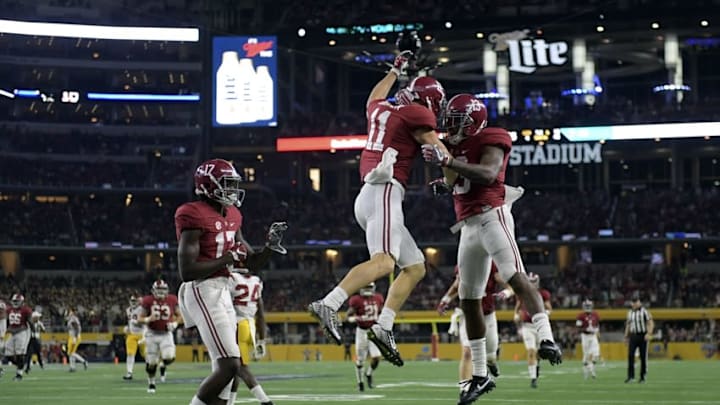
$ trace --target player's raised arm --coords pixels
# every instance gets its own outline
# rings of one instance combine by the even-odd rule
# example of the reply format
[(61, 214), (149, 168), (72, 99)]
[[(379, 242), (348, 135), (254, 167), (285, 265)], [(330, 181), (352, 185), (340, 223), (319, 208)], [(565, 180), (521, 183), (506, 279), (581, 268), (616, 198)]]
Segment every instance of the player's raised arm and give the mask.
[(248, 256), (245, 262), (245, 266), (251, 271), (256, 272), (260, 269), (266, 266), (273, 252), (285, 255), (287, 251), (282, 245), (283, 236), (288, 227), (287, 222), (273, 222), (270, 226), (268, 231), (264, 248), (259, 252), (254, 252), (239, 230), (236, 234), (236, 243), (242, 243), (248, 250)]
[(409, 63), (409, 60), (413, 53), (409, 51), (403, 51), (394, 59), (393, 66), (383, 79), (380, 80), (373, 88), (366, 102), (366, 107), (369, 106), (372, 101), (380, 99), (386, 99), (396, 81), (399, 76), (404, 75)]
[(458, 296), (459, 280), (459, 276), (456, 276), (452, 283), (444, 295), (439, 302), (436, 309), (439, 314), (445, 314), (449, 307), (449, 304)]
[(192, 281), (205, 278), (233, 263), (234, 259), (232, 252), (228, 251), (225, 255), (213, 260), (203, 261), (197, 261), (200, 251), (200, 246), (199, 242), (202, 231), (198, 229), (190, 229), (182, 231), (179, 243), (177, 257), (178, 255), (178, 266), (180, 278), (184, 282)]

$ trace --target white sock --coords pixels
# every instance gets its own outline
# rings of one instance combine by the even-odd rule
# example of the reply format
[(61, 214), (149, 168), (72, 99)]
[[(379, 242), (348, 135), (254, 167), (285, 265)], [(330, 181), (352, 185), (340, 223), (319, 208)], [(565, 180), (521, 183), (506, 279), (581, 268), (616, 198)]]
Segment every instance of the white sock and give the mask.
[(595, 373), (595, 362), (589, 362), (588, 367), (591, 374), (592, 375), (596, 374)]
[(231, 391), (229, 395), (229, 397), (226, 402), (227, 405), (233, 405), (237, 396), (237, 392), (235, 391)]
[(393, 329), (394, 320), (397, 314), (391, 309), (386, 306), (384, 306), (378, 318), (377, 323), (385, 330), (389, 331)]
[(537, 379), (537, 366), (535, 365), (529, 365), (528, 368), (529, 375), (531, 379)]
[(76, 359), (74, 355), (71, 355), (70, 358), (70, 369), (75, 369), (76, 363)]
[(206, 403), (202, 401), (196, 396), (194, 396), (191, 401), (189, 405), (207, 405)]
[(267, 396), (262, 387), (258, 384), (249, 391), (256, 397), (254, 398), (258, 399), (258, 401), (262, 403), (265, 402), (270, 402), (270, 398)]
[(348, 298), (348, 293), (343, 290), (343, 289), (339, 287), (335, 287), (331, 292), (327, 294), (323, 300), (322, 299), (323, 304), (331, 308), (336, 311), (339, 309)]
[(554, 340), (548, 316), (545, 312), (535, 314), (532, 318), (532, 322), (537, 331), (540, 342), (547, 340), (554, 342)]
[(154, 384), (152, 385), (156, 384), (156, 377), (148, 377), (148, 383), (150, 384)]
[(85, 359), (83, 357), (76, 353), (75, 353), (71, 356), (76, 359), (82, 363), (86, 362), (85, 361)]
[(472, 360), (473, 376), (477, 376), (486, 377), (488, 373), (487, 370), (486, 347), (486, 338), (481, 338), (479, 339), (473, 339), (469, 340)]
[(365, 375), (368, 376), (372, 376), (373, 370), (372, 366), (368, 366), (365, 371)]
[(22, 368), (15, 366), (17, 367), (16, 370), (16, 375), (22, 375), (23, 373), (23, 372)]
[(360, 383), (363, 381), (362, 378), (362, 365), (356, 365), (356, 378), (358, 383)]
[(132, 355), (133, 356), (127, 355), (126, 364), (126, 369), (128, 374), (132, 374), (134, 366), (135, 361), (135, 357), (136, 356)]

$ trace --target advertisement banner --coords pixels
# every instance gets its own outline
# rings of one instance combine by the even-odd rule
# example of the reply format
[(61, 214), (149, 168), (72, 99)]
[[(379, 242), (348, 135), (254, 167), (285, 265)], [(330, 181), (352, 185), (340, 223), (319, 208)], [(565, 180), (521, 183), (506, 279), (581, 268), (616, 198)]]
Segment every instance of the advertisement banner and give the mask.
[(213, 127), (247, 126), (252, 127), (273, 127), (277, 125), (277, 36), (237, 36), (233, 37), (213, 37)]

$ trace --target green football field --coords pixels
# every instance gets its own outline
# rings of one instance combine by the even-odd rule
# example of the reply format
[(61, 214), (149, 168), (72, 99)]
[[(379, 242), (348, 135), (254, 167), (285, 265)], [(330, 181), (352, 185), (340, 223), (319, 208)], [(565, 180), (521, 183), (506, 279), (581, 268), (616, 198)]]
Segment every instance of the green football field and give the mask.
[[(625, 372), (623, 363), (612, 362), (599, 366), (597, 380), (584, 380), (579, 362), (567, 362), (558, 367), (551, 367), (544, 362), (538, 389), (530, 389), (526, 364), (518, 362), (501, 363), (501, 376), (497, 382), (498, 388), (475, 403), (517, 404), (720, 404), (720, 361), (693, 362), (651, 361), (647, 384), (624, 384)], [(337, 404), (362, 402), (376, 404), (455, 404), (457, 400), (456, 362), (409, 362), (400, 369), (383, 362), (375, 374), (376, 388), (360, 393), (356, 391), (353, 366), (350, 362), (260, 363), (251, 366), (269, 395), (278, 404)], [(0, 403), (11, 405), (80, 405), (84, 404), (117, 405), (147, 404), (162, 405), (184, 405), (188, 403), (201, 379), (209, 369), (208, 363), (172, 364), (168, 370), (168, 382), (158, 385), (158, 392), (153, 395), (146, 393), (146, 382), (140, 365), (136, 365), (136, 378), (131, 382), (123, 381), (124, 365), (91, 364), (89, 370), (70, 373), (56, 364), (45, 370), (35, 369), (20, 382), (12, 381), (13, 370), (6, 367), (6, 374), (0, 380)], [(256, 403), (245, 390), (240, 390), (236, 403)]]

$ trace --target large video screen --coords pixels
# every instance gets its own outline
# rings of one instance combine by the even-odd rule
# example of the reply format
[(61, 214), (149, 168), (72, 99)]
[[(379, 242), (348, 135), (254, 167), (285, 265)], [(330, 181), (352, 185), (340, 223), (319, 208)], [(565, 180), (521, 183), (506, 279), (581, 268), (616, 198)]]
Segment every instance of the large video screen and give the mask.
[(277, 36), (234, 36), (232, 37), (214, 37), (213, 43), (213, 127), (239, 126), (260, 127), (277, 126)]

